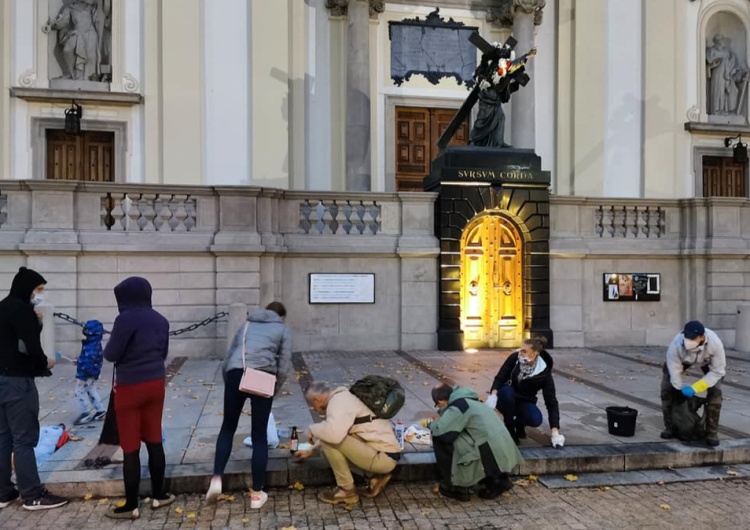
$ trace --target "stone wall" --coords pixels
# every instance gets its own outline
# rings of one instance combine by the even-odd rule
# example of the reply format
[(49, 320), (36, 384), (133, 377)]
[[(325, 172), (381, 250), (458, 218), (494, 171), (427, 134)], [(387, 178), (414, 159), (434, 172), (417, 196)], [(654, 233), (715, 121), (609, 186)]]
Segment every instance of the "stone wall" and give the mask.
[[(355, 195), (342, 193), (286, 192), (256, 188), (181, 187), (118, 185), (45, 181), (1, 181), (0, 186), (0, 291), (6, 292), (18, 267), (24, 265), (40, 271), (48, 281), (48, 299), (58, 310), (82, 321), (96, 317), (109, 329), (117, 313), (112, 287), (130, 275), (143, 275), (154, 285), (153, 305), (170, 320), (171, 329), (179, 329), (225, 310), (235, 301), (254, 307), (278, 299), (287, 305), (296, 350), (434, 348), (437, 317), (436, 290), (438, 242), (433, 235), (433, 194), (412, 193)], [(308, 274), (315, 272), (375, 272), (375, 304), (308, 304)], [(223, 355), (225, 347), (226, 319), (172, 339), (171, 350), (175, 354), (193, 356)], [(57, 320), (57, 347), (66, 355), (78, 354), (80, 329)]]
[[(750, 266), (747, 259), (750, 246), (750, 200), (725, 198), (670, 200), (631, 200), (557, 197), (552, 200), (551, 217), (551, 326), (558, 346), (635, 345), (664, 345), (680, 330), (685, 321), (698, 318), (717, 332), (727, 345), (734, 346), (737, 303), (746, 300), (750, 283)], [(603, 302), (602, 274), (606, 272), (661, 273), (661, 302)]]

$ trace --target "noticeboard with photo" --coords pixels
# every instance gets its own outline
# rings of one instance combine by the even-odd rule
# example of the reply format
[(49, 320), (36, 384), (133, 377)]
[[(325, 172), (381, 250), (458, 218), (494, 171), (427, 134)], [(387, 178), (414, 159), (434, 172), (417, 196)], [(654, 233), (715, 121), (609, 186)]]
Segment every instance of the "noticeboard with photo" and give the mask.
[(647, 302), (660, 301), (660, 273), (603, 273), (603, 301), (608, 302), (642, 301)]

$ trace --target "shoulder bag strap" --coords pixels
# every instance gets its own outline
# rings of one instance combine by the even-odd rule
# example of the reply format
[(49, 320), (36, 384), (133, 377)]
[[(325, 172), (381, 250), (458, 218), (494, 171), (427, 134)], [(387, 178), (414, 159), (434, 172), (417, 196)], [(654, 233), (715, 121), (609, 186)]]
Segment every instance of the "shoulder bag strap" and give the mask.
[(246, 363), (245, 359), (246, 351), (246, 336), (249, 323), (250, 322), (246, 321), (243, 332), (241, 340), (242, 344), (242, 352), (243, 368), (243, 372), (246, 371)]

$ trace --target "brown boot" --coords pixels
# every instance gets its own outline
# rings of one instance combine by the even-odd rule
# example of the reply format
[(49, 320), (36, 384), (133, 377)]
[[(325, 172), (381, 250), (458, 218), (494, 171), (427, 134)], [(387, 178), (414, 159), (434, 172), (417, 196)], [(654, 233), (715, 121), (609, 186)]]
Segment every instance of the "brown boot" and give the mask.
[(335, 505), (340, 503), (355, 504), (359, 502), (359, 496), (355, 488), (348, 490), (339, 487), (332, 490), (326, 491), (319, 494), (318, 499), (322, 502)]
[(367, 498), (374, 498), (378, 496), (388, 482), (391, 480), (392, 476), (391, 474), (387, 474), (383, 475), (376, 475), (372, 477), (369, 481), (368, 489), (363, 492), (362, 495)]

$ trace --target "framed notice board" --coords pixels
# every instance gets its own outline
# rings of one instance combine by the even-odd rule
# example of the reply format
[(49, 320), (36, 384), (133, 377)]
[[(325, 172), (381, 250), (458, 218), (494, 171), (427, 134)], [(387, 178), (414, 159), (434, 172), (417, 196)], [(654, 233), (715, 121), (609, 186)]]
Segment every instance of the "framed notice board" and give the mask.
[(649, 302), (660, 301), (660, 273), (603, 273), (603, 301), (608, 302), (647, 301)]
[(375, 304), (375, 273), (309, 273), (309, 304)]

